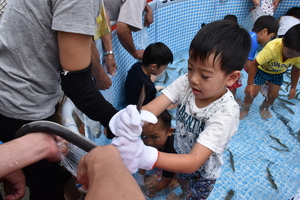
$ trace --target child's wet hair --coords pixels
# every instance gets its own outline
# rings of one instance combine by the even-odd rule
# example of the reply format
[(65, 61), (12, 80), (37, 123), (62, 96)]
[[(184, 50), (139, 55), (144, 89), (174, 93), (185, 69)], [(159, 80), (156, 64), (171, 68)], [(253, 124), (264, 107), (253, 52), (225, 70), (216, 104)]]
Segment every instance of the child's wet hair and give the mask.
[(247, 60), (251, 45), (251, 39), (249, 33), (243, 28), (242, 28), (237, 24), (227, 20), (220, 20), (209, 23), (202, 28), (198, 32), (194, 38), (191, 43), (189, 52), (190, 54), (190, 59), (195, 61), (199, 60), (201, 62), (205, 61), (210, 55), (214, 54), (214, 61), (220, 61), (221, 66), (221, 70), (225, 72), (227, 75), (234, 71), (238, 70), (242, 70)]
[(300, 24), (297, 24), (290, 28), (286, 33), (283, 38), (284, 38), (284, 46), (290, 49), (295, 50), (299, 52), (300, 52)]
[(286, 14), (288, 16), (292, 16), (296, 18), (300, 19), (300, 7), (293, 7), (289, 9)]
[(277, 34), (279, 28), (279, 24), (277, 20), (272, 16), (261, 16), (255, 21), (253, 26), (252, 31), (257, 33), (266, 28), (268, 30), (268, 34), (274, 33)]
[(173, 54), (171, 50), (163, 43), (159, 42), (151, 44), (145, 49), (143, 56), (142, 63), (143, 66), (148, 66), (151, 64), (155, 64), (159, 67), (158, 68), (163, 65), (165, 65), (173, 62)]

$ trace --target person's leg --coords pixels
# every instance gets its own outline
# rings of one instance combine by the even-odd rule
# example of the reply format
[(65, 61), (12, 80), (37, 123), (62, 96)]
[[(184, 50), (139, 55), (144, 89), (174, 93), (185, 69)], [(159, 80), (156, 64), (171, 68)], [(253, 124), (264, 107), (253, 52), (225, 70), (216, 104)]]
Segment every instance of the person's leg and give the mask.
[(277, 85), (269, 82), (268, 87), (268, 97), (265, 99), (260, 107), (260, 112), (261, 116), (263, 119), (267, 119), (272, 117), (272, 115), (269, 110), (269, 107), (273, 104), (275, 100), (278, 96), (278, 94), (280, 89), (280, 85)]

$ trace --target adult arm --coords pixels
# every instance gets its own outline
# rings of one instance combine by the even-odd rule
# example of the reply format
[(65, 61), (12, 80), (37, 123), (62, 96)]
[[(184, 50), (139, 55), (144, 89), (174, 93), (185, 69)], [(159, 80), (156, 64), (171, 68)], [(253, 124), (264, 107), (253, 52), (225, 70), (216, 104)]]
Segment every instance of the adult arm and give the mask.
[[(114, 58), (114, 54), (108, 54), (104, 55), (103, 59), (109, 73), (113, 76), (115, 75), (117, 68), (116, 63)], [(108, 52), (112, 51), (113, 53), (112, 41), (112, 37), (110, 32), (109, 34), (108, 34), (101, 36), (102, 43), (103, 43), (104, 52)], [(106, 16), (107, 24), (110, 24), (110, 22), (108, 14), (106, 12)]]
[(274, 8), (273, 10), (275, 11), (279, 5), (279, 3), (282, 1), (280, 0), (273, 0), (273, 3), (272, 1)]
[(118, 151), (114, 146), (110, 145), (100, 146), (96, 148), (91, 151), (80, 160), (78, 167), (77, 175), (79, 183), (83, 184), (88, 190), (85, 200), (99, 199), (107, 200), (111, 199), (118, 200), (129, 199), (138, 200), (145, 199), (137, 183), (122, 161), (122, 160)]
[(112, 84), (112, 82), (108, 75), (105, 72), (101, 64), (100, 63), (100, 58), (99, 53), (94, 42), (92, 42), (91, 45), (92, 51), (91, 49), (92, 56), (91, 60), (92, 66), (92, 74), (95, 81), (96, 85), (99, 90), (104, 90), (109, 88)]
[(300, 69), (296, 68), (298, 67), (292, 66), (291, 75), (291, 87), (290, 92), (288, 98), (289, 100), (294, 98), (296, 94), (296, 86), (297, 88), (300, 73)]
[(56, 143), (58, 141), (58, 137), (55, 137), (49, 134), (41, 133), (34, 133), (32, 134), (28, 134), (24, 136), (2, 144), (0, 146), (0, 150), (1, 154), (0, 159), (0, 177), (3, 177), (24, 167), (34, 163), (40, 160), (45, 159), (52, 161), (60, 161), (60, 154), (59, 149)]
[(149, 27), (153, 22), (153, 12), (151, 7), (150, 7), (147, 3), (144, 10), (145, 12), (144, 21), (144, 25), (145, 27)]
[(116, 32), (118, 36), (118, 38), (121, 44), (126, 50), (129, 53), (135, 58), (142, 61), (144, 50), (137, 50), (135, 47), (132, 36), (132, 33), (129, 25), (118, 21), (116, 27)]
[[(108, 127), (109, 121), (113, 115), (117, 112), (115, 108), (108, 102), (104, 98), (93, 83), (91, 77), (91, 71), (89, 66), (91, 59), (91, 47), (92, 43), (91, 36), (86, 35), (62, 32), (58, 32), (58, 39), (60, 60), (62, 68), (69, 72), (61, 74), (62, 88), (66, 95), (71, 99), (78, 109), (88, 116), (91, 120), (99, 121), (103, 126)], [(113, 136), (108, 128), (108, 137), (112, 138)]]

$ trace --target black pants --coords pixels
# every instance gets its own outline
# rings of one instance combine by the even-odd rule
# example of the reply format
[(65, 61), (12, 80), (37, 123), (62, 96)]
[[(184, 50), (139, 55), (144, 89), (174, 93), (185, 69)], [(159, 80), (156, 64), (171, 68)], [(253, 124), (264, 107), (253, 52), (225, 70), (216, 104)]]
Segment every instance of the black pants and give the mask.
[[(42, 160), (29, 166), (22, 169), (26, 178), (26, 184), (28, 188), (29, 186), (30, 192), (30, 200), (64, 200), (64, 195), (63, 184), (64, 182), (63, 177), (63, 173), (58, 163), (56, 162), (49, 162), (46, 160)], [(0, 139), (3, 143), (14, 139), (15, 134), (20, 127), (25, 124), (31, 121), (20, 120), (9, 118), (4, 116), (0, 114)], [(44, 120), (54, 121), (54, 115)]]

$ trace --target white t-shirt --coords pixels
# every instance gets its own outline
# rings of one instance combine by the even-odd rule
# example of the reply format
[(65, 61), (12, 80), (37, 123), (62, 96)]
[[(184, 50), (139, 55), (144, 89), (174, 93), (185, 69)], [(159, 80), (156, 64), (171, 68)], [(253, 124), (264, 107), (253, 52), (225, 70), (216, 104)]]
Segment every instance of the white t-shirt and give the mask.
[(143, 14), (146, 4), (146, 0), (104, 0), (104, 3), (106, 11), (111, 21), (117, 21), (122, 22), (131, 26), (131, 31), (137, 31), (141, 30), (143, 26), (142, 22)]
[(204, 178), (211, 180), (216, 179), (219, 177), (220, 170), (223, 163), (222, 157), (222, 153), (225, 149), (227, 144), (231, 138), (237, 131), (239, 123), (239, 107), (232, 94), (229, 90), (220, 98), (203, 108), (197, 108), (195, 101), (195, 97), (189, 84), (187, 74), (180, 77), (162, 91), (173, 103), (177, 102), (179, 104), (176, 115), (176, 128), (174, 146), (178, 154), (188, 154), (191, 150), (196, 142), (200, 143), (214, 152), (200, 169), (198, 170)]
[(277, 34), (278, 36), (282, 35), (286, 35), (284, 34), (293, 26), (297, 24), (300, 24), (300, 20), (294, 17), (290, 16), (284, 16), (280, 18), (279, 23), (279, 28)]

